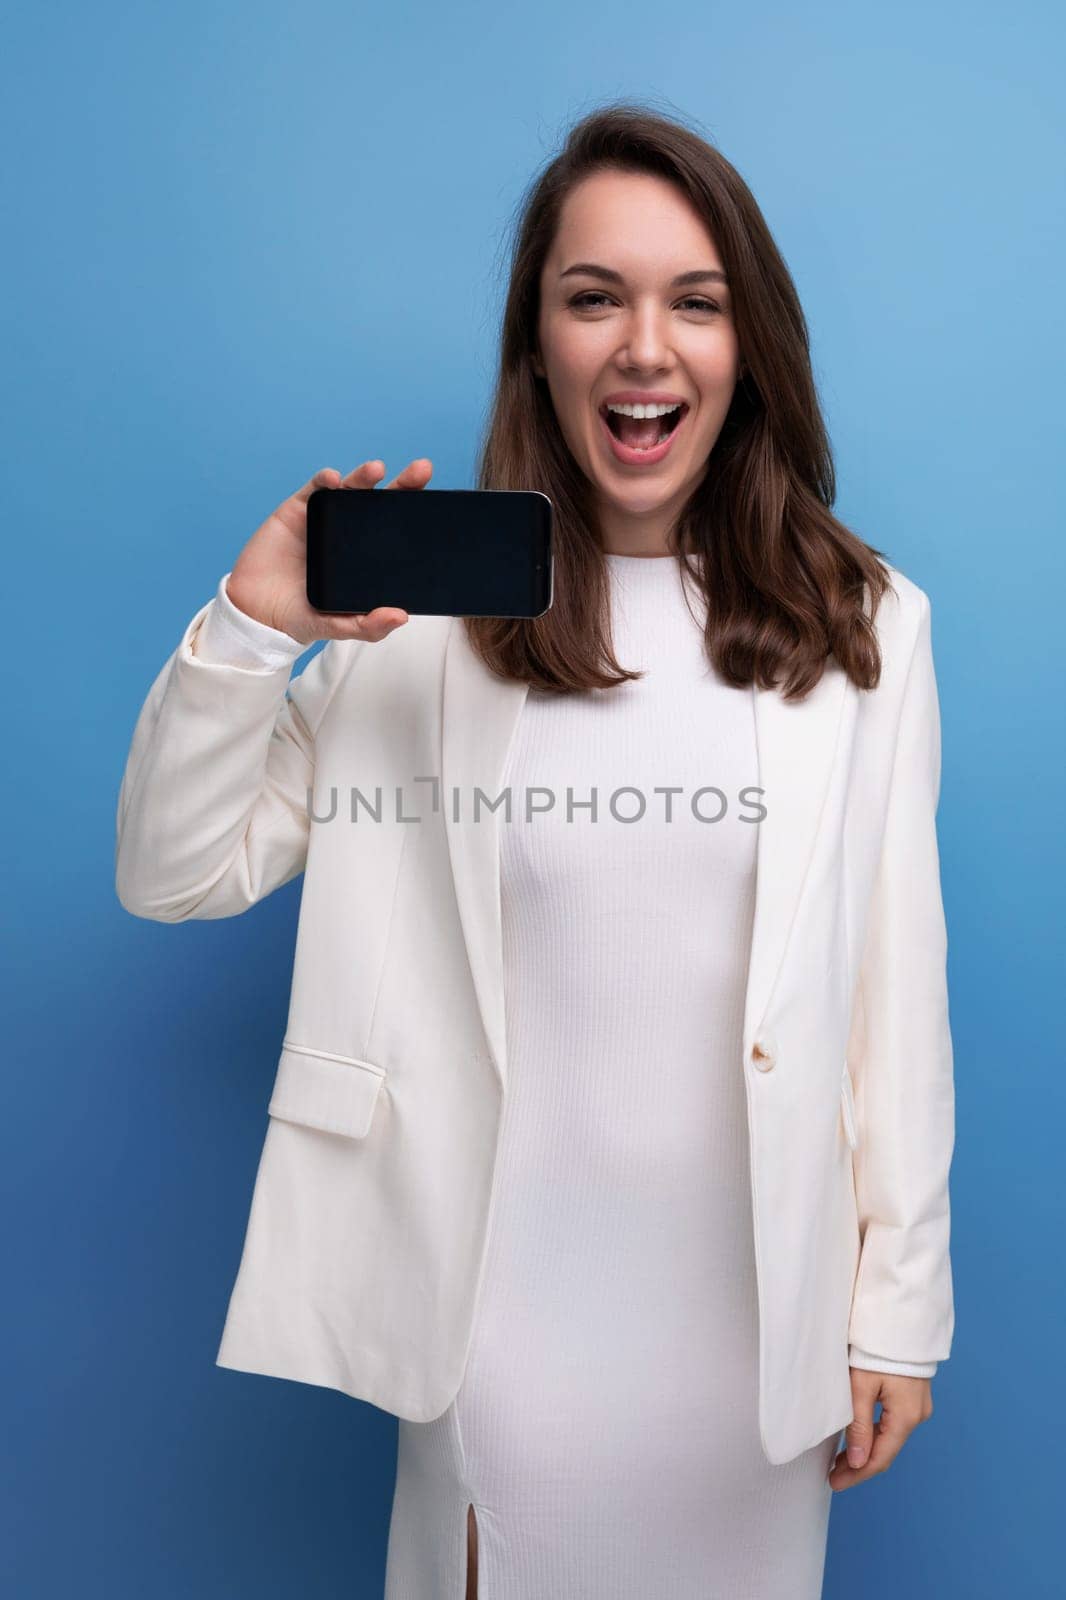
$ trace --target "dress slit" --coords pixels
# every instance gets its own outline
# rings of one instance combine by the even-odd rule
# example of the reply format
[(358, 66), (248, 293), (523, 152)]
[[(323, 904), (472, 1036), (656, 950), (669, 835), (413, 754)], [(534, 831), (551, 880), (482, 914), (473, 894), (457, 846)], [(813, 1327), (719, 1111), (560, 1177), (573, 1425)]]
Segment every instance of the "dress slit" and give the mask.
[(478, 1600), (478, 1531), (476, 1513), (473, 1504), (469, 1504), (467, 1520), (467, 1561), (465, 1595), (465, 1600)]

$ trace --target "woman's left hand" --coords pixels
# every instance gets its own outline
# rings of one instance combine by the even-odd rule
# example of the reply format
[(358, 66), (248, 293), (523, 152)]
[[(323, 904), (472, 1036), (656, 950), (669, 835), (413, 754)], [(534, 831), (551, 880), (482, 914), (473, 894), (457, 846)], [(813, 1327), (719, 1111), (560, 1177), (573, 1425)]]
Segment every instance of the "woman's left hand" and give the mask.
[[(853, 1420), (846, 1430), (846, 1448), (837, 1455), (828, 1474), (828, 1481), (834, 1490), (846, 1489), (886, 1470), (894, 1460), (914, 1429), (934, 1413), (929, 1379), (851, 1367), (850, 1371), (853, 1405)], [(875, 1404), (879, 1399), (882, 1407), (880, 1419), (875, 1425), (873, 1418)]]

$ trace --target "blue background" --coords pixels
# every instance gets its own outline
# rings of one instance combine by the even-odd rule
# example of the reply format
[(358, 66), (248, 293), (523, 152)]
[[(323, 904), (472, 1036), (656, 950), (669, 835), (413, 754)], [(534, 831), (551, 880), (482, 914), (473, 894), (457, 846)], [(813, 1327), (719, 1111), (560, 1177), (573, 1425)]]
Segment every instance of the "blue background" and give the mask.
[(1063, 1160), (1062, 936), (1063, 260), (1062, 29), (1050, 6), (793, 4), (670, 8), (613, 0), (609, 6), (229, 4), (189, 4), (34, 5), (8, 17), (3, 85), (3, 420), (8, 649), (3, 1207), (5, 1241), (3, 1583), (17, 1597), (380, 1596), (395, 1462), (395, 1419), (332, 1391), (221, 1370), (213, 1362), (239, 1255), (288, 998), (299, 881), (236, 920), (168, 926), (130, 918), (113, 895), (114, 807), (133, 723), (154, 676), (264, 515), (321, 467), (432, 457), (435, 488), (468, 487), (491, 379), (510, 220), (523, 190), (578, 115), (622, 95), (697, 121), (751, 184), (795, 277), (812, 327), (815, 366), (839, 465), (838, 514), (929, 592), (945, 733), (940, 827), (959, 1099), (953, 1198), (957, 1339), (933, 1386), (935, 1414), (887, 1474), (833, 1498), (826, 1596), (1046, 1596), (1060, 1591)]

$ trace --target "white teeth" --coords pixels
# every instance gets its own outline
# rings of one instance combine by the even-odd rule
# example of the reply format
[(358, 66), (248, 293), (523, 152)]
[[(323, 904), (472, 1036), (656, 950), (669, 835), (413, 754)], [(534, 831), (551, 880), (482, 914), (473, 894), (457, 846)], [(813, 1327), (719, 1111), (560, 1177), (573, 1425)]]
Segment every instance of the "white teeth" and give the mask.
[(672, 404), (651, 404), (647, 405), (637, 404), (607, 403), (607, 410), (640, 419), (662, 416), (680, 409), (680, 403)]

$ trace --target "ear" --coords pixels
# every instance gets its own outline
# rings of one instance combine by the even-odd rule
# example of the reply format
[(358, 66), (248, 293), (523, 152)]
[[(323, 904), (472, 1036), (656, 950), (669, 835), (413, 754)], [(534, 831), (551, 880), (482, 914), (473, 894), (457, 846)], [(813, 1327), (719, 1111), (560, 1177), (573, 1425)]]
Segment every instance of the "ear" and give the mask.
[(546, 374), (537, 349), (531, 352), (531, 362), (534, 373), (537, 377), (545, 378)]

